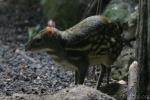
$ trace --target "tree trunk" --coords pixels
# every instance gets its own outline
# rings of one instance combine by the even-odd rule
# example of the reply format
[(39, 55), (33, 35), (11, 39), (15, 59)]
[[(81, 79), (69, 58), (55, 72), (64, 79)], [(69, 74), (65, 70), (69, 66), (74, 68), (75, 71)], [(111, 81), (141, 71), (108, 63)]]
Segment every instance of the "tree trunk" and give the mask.
[(149, 96), (150, 92), (150, 0), (148, 0), (147, 4), (148, 6), (147, 5), (148, 9), (148, 39), (147, 40), (148, 46), (147, 50), (148, 54), (148, 60), (147, 58), (148, 64), (147, 63), (148, 67), (148, 82), (147, 93)]
[(149, 81), (150, 71), (150, 54), (149, 56), (150, 50), (150, 29), (148, 29), (148, 28), (150, 24), (150, 20), (149, 16), (150, 12), (150, 0), (139, 0), (139, 15), (137, 31), (137, 45), (136, 52), (137, 58), (139, 65), (139, 69), (138, 86), (137, 88), (138, 92), (137, 90), (136, 100), (141, 100), (145, 99), (143, 100), (149, 99), (148, 94), (150, 94), (150, 85)]

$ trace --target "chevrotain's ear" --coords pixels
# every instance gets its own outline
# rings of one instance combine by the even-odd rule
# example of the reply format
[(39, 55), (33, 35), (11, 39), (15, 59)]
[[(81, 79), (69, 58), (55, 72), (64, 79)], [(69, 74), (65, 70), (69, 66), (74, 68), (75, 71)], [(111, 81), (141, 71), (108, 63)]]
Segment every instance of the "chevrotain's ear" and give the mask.
[(55, 27), (55, 22), (53, 20), (49, 20), (48, 22), (48, 26), (51, 27)]
[(44, 32), (44, 34), (48, 34), (49, 37), (50, 35), (50, 37), (55, 35), (56, 33), (54, 31), (54, 27), (47, 26), (44, 30), (43, 34)]
[(48, 25), (40, 32), (44, 35), (48, 34), (48, 36), (54, 36), (55, 34), (54, 30), (55, 26), (55, 22), (53, 20), (49, 20), (48, 23)]

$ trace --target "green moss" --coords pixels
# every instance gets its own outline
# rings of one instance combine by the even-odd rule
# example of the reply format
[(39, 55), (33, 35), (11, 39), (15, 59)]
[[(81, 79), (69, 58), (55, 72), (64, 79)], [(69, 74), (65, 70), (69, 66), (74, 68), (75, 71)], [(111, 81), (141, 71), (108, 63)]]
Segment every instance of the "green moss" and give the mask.
[(113, 20), (119, 20), (124, 22), (128, 20), (127, 19), (131, 12), (130, 13), (129, 6), (123, 3), (119, 4), (111, 4), (108, 6), (103, 14), (104, 15), (108, 17)]

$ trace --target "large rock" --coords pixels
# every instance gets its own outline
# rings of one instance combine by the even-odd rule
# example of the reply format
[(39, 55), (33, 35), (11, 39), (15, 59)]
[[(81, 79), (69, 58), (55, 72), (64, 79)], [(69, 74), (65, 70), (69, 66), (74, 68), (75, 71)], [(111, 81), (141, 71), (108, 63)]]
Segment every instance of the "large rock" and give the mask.
[(135, 58), (135, 49), (129, 47), (125, 47), (125, 49), (124, 47), (120, 55), (117, 59), (115, 63), (113, 64), (112, 69), (112, 74), (111, 74), (113, 79), (118, 80), (123, 80), (121, 79), (126, 80), (127, 80), (128, 73), (128, 69), (130, 65)]
[(108, 95), (101, 92), (97, 90), (86, 86), (81, 85), (79, 86), (75, 86), (77, 87), (65, 89), (61, 91), (53, 96), (54, 98), (54, 100), (115, 100), (115, 99), (109, 96)]

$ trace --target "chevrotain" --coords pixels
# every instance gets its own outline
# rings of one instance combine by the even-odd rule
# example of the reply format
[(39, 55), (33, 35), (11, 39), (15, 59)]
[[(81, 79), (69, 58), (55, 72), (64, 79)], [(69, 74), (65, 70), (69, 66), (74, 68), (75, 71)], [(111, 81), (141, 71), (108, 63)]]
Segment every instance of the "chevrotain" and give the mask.
[[(46, 51), (53, 58), (55, 62), (65, 67), (75, 70), (75, 84), (83, 84), (89, 66), (93, 64), (101, 65), (102, 67), (101, 75), (100, 76), (97, 84), (97, 88), (99, 87), (103, 79), (105, 73), (107, 72), (108, 76), (106, 77), (109, 78), (110, 71), (111, 67), (110, 66), (116, 59), (119, 55), (122, 49), (123, 45), (123, 40), (121, 36), (122, 30), (122, 28), (119, 22), (110, 20), (106, 17), (98, 15), (88, 17), (72, 27), (63, 31), (60, 30), (54, 27), (54, 24), (51, 23), (46, 27), (42, 30), (30, 40), (28, 42), (25, 48), (26, 50), (35, 51)], [(107, 78), (107, 82), (109, 81)]]

